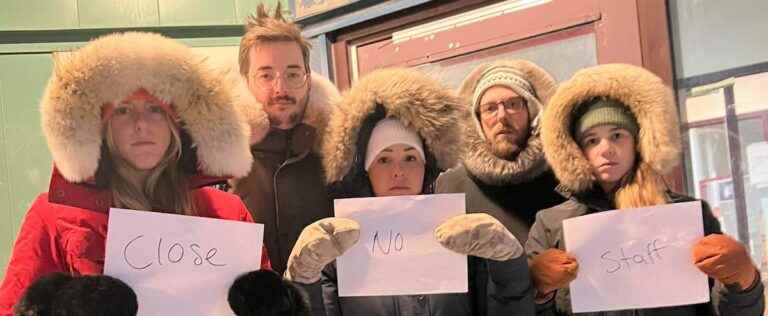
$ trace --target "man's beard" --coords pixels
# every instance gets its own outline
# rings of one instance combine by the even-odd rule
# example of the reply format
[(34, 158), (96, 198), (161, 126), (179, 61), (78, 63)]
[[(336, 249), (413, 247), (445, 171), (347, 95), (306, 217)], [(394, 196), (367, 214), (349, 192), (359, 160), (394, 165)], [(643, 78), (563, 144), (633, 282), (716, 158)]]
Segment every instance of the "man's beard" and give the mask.
[(287, 116), (269, 113), (268, 116), (270, 123), (271, 127), (277, 127), (284, 126), (287, 124), (292, 127), (298, 124), (302, 117), (302, 113), (293, 112), (287, 115)]
[[(269, 100), (267, 107), (279, 107), (286, 103), (290, 103), (286, 111), (279, 112), (277, 111), (266, 111), (270, 122), (270, 125), (274, 127), (279, 127), (290, 126), (291, 128), (297, 125), (303, 118), (306, 106), (306, 104), (301, 104), (294, 98), (290, 96), (280, 96)], [(305, 103), (304, 99), (301, 103)]]
[(524, 146), (528, 138), (528, 131), (523, 132), (517, 132), (516, 134), (517, 138), (515, 143), (507, 137), (495, 137), (490, 143), (490, 148), (492, 153), (496, 156), (502, 159), (509, 160), (515, 159), (520, 152), (526, 146)]

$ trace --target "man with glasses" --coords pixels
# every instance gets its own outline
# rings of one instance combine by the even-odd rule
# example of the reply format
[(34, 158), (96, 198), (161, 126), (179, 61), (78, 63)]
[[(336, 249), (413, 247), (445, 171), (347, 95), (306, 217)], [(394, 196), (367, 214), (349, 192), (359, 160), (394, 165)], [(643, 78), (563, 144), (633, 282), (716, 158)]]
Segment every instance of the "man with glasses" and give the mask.
[(557, 181), (545, 161), (539, 136), (539, 116), (556, 87), (554, 79), (547, 72), (531, 62), (520, 60), (511, 60), (482, 65), (473, 70), (460, 86), (459, 94), (467, 101), (468, 121), (465, 125), (464, 137), (466, 142), (461, 164), (438, 177), (436, 189), (438, 193), (466, 193), (467, 212), (485, 212), (500, 220), (513, 235), (523, 244), (527, 240), (529, 230), (535, 219), (536, 211), (562, 203), (565, 199), (555, 192)]
[(255, 221), (265, 225), (264, 242), (268, 250), (273, 269), (279, 273), (284, 273), (288, 256), (299, 234), (306, 225), (322, 218), (333, 216), (331, 202), (328, 197), (318, 152), (321, 135), (330, 111), (330, 101), (338, 96), (338, 91), (328, 80), (310, 72), (309, 63), (310, 44), (302, 37), (297, 25), (284, 20), (279, 3), (272, 17), (263, 5), (258, 6), (256, 15), (249, 18), (245, 34), (241, 40), (239, 56), (240, 73), (247, 84), (248, 91), (240, 98), (238, 106), (252, 127), (251, 149), (254, 159), (252, 170), (247, 177), (235, 181), (234, 190), (245, 202)]

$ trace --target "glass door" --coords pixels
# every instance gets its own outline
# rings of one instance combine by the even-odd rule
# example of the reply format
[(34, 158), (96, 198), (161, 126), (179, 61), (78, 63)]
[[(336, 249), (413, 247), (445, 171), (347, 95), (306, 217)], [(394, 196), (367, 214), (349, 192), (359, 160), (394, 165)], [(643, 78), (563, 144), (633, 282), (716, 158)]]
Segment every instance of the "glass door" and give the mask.
[(754, 261), (762, 272), (762, 278), (766, 281), (768, 266), (766, 235), (768, 227), (768, 92), (764, 88), (768, 83), (768, 72), (728, 79), (714, 84), (688, 89), (683, 110), (685, 127), (687, 169), (690, 191), (697, 197), (708, 201), (725, 232), (746, 244)]

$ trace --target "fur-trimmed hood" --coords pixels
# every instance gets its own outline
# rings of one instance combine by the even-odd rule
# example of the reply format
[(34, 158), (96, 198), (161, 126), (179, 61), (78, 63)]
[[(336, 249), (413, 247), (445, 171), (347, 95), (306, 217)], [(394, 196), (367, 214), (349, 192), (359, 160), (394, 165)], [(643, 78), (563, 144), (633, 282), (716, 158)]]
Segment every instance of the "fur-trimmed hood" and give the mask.
[(457, 96), (438, 82), (418, 70), (394, 68), (377, 70), (363, 77), (336, 103), (326, 133), (322, 149), (327, 183), (333, 183), (342, 180), (353, 168), (359, 172), (363, 169), (364, 154), (371, 131), (376, 122), (385, 117), (396, 118), (406, 126), (416, 131), (424, 142), (425, 154), (434, 157), (436, 166), (428, 166), (444, 170), (454, 166), (458, 161), (460, 145), (461, 103)]
[[(323, 134), (331, 112), (331, 104), (339, 98), (339, 93), (335, 85), (326, 78), (321, 75), (315, 73), (311, 73), (310, 78), (310, 90), (308, 96), (308, 103), (301, 123), (306, 124), (315, 128), (317, 137), (314, 148), (316, 152), (319, 152)], [(235, 87), (235, 105), (237, 109), (249, 124), (251, 133), (251, 144), (257, 143), (264, 139), (270, 130), (270, 122), (262, 104), (254, 98), (249, 89), (245, 78), (239, 75)]]
[[(526, 144), (513, 160), (502, 159), (493, 154), (487, 141), (481, 136), (483, 132), (472, 109), (472, 96), (482, 76), (490, 69), (494, 67), (508, 67), (516, 69), (532, 86), (540, 105), (544, 106), (555, 92), (556, 82), (552, 76), (542, 68), (531, 62), (524, 60), (510, 60), (484, 64), (474, 69), (462, 83), (459, 89), (459, 93), (465, 106), (465, 129), (464, 133), (465, 143), (465, 151), (462, 158), (463, 162), (469, 173), (485, 184), (494, 185), (504, 185), (522, 183), (533, 179), (548, 169), (544, 156), (539, 135), (539, 118), (544, 109), (529, 109), (531, 132)], [(531, 101), (528, 106), (532, 106)]]
[(584, 69), (578, 72), (569, 80), (561, 85), (550, 101), (542, 121), (542, 138), (546, 157), (564, 188), (574, 193), (581, 193), (591, 189), (596, 180), (589, 164), (571, 133), (572, 116), (577, 106), (596, 97), (604, 97), (616, 100), (626, 105), (636, 118), (639, 126), (637, 145), (640, 164), (647, 164), (655, 171), (662, 175), (666, 174), (680, 162), (680, 134), (677, 113), (671, 90), (665, 86), (661, 79), (649, 71), (636, 66), (621, 64), (607, 64)]
[(252, 161), (248, 146), (248, 127), (233, 108), (230, 90), (221, 74), (213, 71), (187, 47), (176, 41), (154, 33), (128, 32), (107, 35), (92, 41), (69, 56), (56, 58), (53, 72), (40, 103), (43, 131), (56, 167), (66, 180), (77, 183), (93, 178), (99, 168), (103, 139), (102, 105), (121, 100), (142, 87), (156, 97), (172, 105), (180, 120), (180, 125), (193, 144), (188, 144), (196, 153), (197, 168), (204, 174), (214, 176), (245, 176), (250, 169)]

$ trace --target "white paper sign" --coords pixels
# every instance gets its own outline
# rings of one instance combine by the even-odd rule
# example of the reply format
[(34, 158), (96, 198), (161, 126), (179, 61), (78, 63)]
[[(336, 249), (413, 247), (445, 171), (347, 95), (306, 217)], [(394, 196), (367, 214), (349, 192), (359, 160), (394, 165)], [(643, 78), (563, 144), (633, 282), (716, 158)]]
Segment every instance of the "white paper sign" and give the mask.
[(137, 295), (140, 315), (234, 315), (227, 302), (228, 288), (239, 274), (260, 268), (263, 237), (263, 225), (259, 224), (208, 218), (119, 209), (110, 209), (104, 273), (120, 279), (130, 285)]
[(465, 213), (465, 194), (438, 194), (429, 195), (344, 199), (334, 200), (336, 217), (355, 219), (361, 226), (360, 240), (342, 256), (337, 259), (338, 288), (339, 296), (412, 295), (418, 294), (459, 293), (468, 292), (467, 265), (467, 257), (443, 248), (434, 237), (434, 229), (448, 219)]
[(695, 267), (692, 257), (692, 247), (703, 235), (701, 202), (697, 201), (644, 208), (604, 212), (563, 220), (564, 241), (568, 252), (574, 255), (579, 263), (578, 277), (569, 284), (573, 313), (684, 305), (710, 301), (707, 277)]

